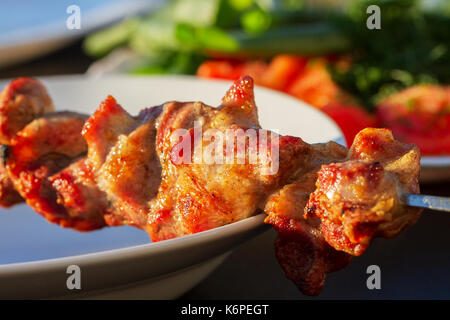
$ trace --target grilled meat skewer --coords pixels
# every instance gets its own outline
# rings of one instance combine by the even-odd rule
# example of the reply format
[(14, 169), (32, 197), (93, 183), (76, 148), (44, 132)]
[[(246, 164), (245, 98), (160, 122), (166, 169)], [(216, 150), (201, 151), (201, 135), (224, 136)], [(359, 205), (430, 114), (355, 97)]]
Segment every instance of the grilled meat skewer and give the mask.
[[(51, 222), (84, 232), (106, 226), (129, 225), (145, 230), (154, 242), (203, 231), (244, 219), (259, 212), (267, 213), (266, 223), (272, 224), (279, 233), (276, 248), (277, 257), (287, 276), (306, 294), (319, 294), (327, 274), (345, 267), (354, 255), (361, 255), (375, 236), (391, 237), (418, 220), (421, 209), (407, 207), (401, 198), (404, 193), (418, 193), (419, 155), (417, 147), (396, 142), (387, 129), (367, 129), (360, 132), (350, 150), (333, 142), (322, 144), (308, 144), (298, 137), (280, 136), (262, 129), (258, 121), (251, 77), (242, 77), (230, 88), (217, 109), (198, 102), (170, 102), (141, 111), (137, 116), (131, 116), (110, 95), (89, 118), (75, 113), (53, 113), (35, 117), (8, 139), (3, 153), (4, 173), (14, 187), (29, 205)], [(238, 133), (244, 133), (243, 146), (229, 149), (219, 133), (234, 134), (230, 139), (238, 141)], [(233, 161), (212, 161), (207, 157), (202, 164), (197, 162), (197, 149), (209, 151), (213, 159), (229, 159)], [(198, 140), (197, 126), (212, 136)], [(239, 161), (238, 148), (245, 162)], [(7, 119), (10, 115), (6, 112), (2, 116)]]

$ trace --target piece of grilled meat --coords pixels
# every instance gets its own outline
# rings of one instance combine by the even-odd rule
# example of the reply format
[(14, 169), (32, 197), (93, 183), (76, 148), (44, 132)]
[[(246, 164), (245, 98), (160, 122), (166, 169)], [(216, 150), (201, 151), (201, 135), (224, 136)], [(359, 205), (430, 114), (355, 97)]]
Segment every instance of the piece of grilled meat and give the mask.
[(317, 189), (312, 193), (305, 212), (306, 217), (319, 217), (322, 222), (322, 231), (327, 241), (336, 248), (354, 255), (361, 255), (365, 250), (373, 237), (380, 236), (389, 238), (394, 236), (407, 227), (415, 223), (420, 215), (421, 209), (406, 206), (402, 200), (402, 195), (406, 193), (419, 193), (419, 186), (418, 179), (420, 168), (420, 154), (418, 149), (415, 145), (401, 143), (395, 140), (389, 130), (367, 128), (358, 134), (349, 152), (348, 159), (344, 162), (330, 163), (321, 167), (316, 183)]
[[(273, 175), (266, 174), (268, 165), (257, 159), (254, 164), (232, 162), (228, 163), (196, 164), (194, 145), (189, 145), (189, 156), (183, 155), (185, 162), (178, 162), (180, 139), (191, 142), (194, 138), (196, 124), (200, 124), (204, 131), (211, 130), (237, 132), (254, 129), (256, 142), (260, 142), (256, 108), (253, 95), (253, 81), (249, 78), (243, 78), (230, 89), (219, 108), (214, 108), (199, 102), (169, 102), (163, 105), (143, 110), (137, 117), (132, 117), (110, 97), (102, 103), (100, 107), (85, 124), (83, 133), (88, 145), (88, 160), (93, 170), (98, 187), (106, 196), (110, 209), (106, 219), (109, 224), (123, 224), (132, 225), (146, 230), (154, 242), (207, 230), (249, 217), (261, 209), (264, 198), (283, 183), (303, 160), (300, 156), (304, 143), (301, 139), (292, 137), (273, 137), (267, 133), (266, 149), (269, 153), (276, 144), (280, 169)], [(230, 151), (234, 160), (234, 150), (227, 150), (224, 140), (221, 154), (216, 154), (225, 158)], [(212, 141), (201, 140), (201, 148), (205, 149), (212, 145)], [(242, 157), (248, 158), (250, 153), (247, 144)]]
[[(0, 94), (0, 142), (2, 145), (0, 155), (2, 159), (7, 157), (9, 150), (7, 146), (20, 130), (33, 120), (39, 117), (54, 111), (53, 103), (44, 86), (40, 81), (30, 78), (18, 78), (9, 83)], [(0, 161), (0, 207), (9, 207), (20, 202), (24, 201), (13, 185), (6, 171), (4, 160)]]
[(80, 114), (69, 112), (57, 112), (34, 120), (17, 133), (8, 146), (8, 155), (4, 158), (7, 172), (15, 188), (30, 206), (49, 221), (65, 227), (70, 227), (81, 231), (94, 229), (104, 224), (102, 215), (87, 215), (81, 216), (71, 214), (70, 207), (63, 206), (59, 201), (56, 190), (52, 186), (51, 176), (63, 170), (85, 155), (87, 151), (87, 146), (81, 134), (81, 130), (87, 117)]
[[(366, 129), (359, 134), (350, 150), (333, 142), (311, 145), (296, 137), (278, 135), (261, 129), (258, 121), (251, 77), (242, 77), (230, 88), (217, 109), (198, 102), (170, 102), (141, 111), (137, 116), (130, 116), (110, 95), (90, 117), (66, 112), (48, 114), (34, 119), (18, 130), (3, 149), (4, 175), (29, 205), (51, 222), (83, 231), (109, 226), (130, 225), (145, 230), (154, 242), (203, 231), (237, 221), (263, 211), (267, 213), (266, 223), (272, 224), (280, 234), (275, 244), (277, 257), (287, 276), (306, 294), (316, 295), (321, 291), (327, 273), (341, 269), (349, 263), (353, 255), (361, 255), (374, 236), (392, 237), (418, 219), (421, 210), (404, 207), (400, 196), (405, 192), (418, 194), (419, 152), (415, 146), (398, 143), (386, 129)], [(5, 118), (13, 116), (5, 112)]]
[(266, 222), (272, 224), (280, 234), (276, 242), (277, 257), (287, 276), (305, 293), (313, 295), (320, 293), (326, 274), (341, 268), (350, 262), (351, 256), (360, 255), (364, 252), (373, 237), (379, 236), (391, 238), (418, 220), (422, 209), (407, 207), (402, 201), (402, 193), (419, 193), (418, 177), (420, 166), (420, 155), (416, 146), (399, 143), (394, 140), (389, 130), (368, 128), (358, 133), (350, 150), (334, 143), (309, 145), (307, 165), (299, 170), (293, 177), (294, 182), (285, 186), (268, 199), (265, 210), (268, 215)]

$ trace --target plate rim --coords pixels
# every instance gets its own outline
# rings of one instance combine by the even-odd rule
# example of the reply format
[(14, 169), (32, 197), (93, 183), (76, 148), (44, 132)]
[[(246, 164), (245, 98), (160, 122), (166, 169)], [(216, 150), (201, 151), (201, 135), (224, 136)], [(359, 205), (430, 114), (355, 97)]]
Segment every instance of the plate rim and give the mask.
[[(49, 267), (62, 265), (70, 265), (72, 261), (79, 264), (88, 263), (97, 263), (111, 261), (115, 259), (122, 260), (124, 255), (148, 254), (148, 251), (155, 251), (155, 253), (161, 250), (165, 250), (173, 248), (186, 247), (190, 246), (209, 238), (212, 240), (219, 238), (228, 234), (239, 233), (239, 231), (234, 229), (239, 228), (245, 230), (265, 226), (263, 223), (266, 216), (264, 213), (261, 213), (242, 220), (212, 229), (180, 237), (157, 242), (153, 242), (121, 248), (104, 250), (88, 253), (56, 258), (45, 259), (23, 262), (0, 264), (0, 274), (7, 273), (14, 269), (15, 272), (25, 272), (30, 271), (35, 268)], [(267, 225), (268, 229), (271, 226)]]

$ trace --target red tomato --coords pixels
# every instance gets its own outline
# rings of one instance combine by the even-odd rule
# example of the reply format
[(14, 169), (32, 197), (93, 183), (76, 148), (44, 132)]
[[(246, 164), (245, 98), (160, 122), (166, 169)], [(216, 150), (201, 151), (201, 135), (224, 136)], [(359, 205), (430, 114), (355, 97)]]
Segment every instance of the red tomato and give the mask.
[(267, 63), (264, 62), (259, 60), (255, 60), (257, 61), (249, 61), (245, 63), (241, 66), (240, 74), (238, 78), (247, 75), (252, 77), (256, 84), (261, 84), (261, 80), (267, 69)]
[(334, 120), (340, 128), (344, 134), (346, 142), (349, 147), (353, 142), (354, 138), (358, 132), (365, 128), (370, 127), (376, 127), (377, 125), (375, 118), (360, 107), (353, 105), (334, 104), (330, 104), (321, 109), (324, 112)]
[(217, 60), (215, 61), (206, 61), (200, 65), (197, 71), (197, 76), (205, 78), (216, 78), (223, 79), (234, 80), (238, 79), (241, 75), (242, 71), (242, 64), (236, 63), (226, 60)]
[(260, 83), (263, 75), (267, 69), (267, 65), (265, 62), (257, 60), (256, 61), (240, 62), (229, 60), (216, 60), (212, 61), (206, 61), (200, 65), (197, 71), (197, 76), (207, 78), (214, 78), (232, 80), (236, 80), (245, 75), (249, 75), (254, 79), (255, 83)]
[(266, 71), (262, 76), (261, 80), (261, 84), (270, 88), (282, 91), (286, 91), (288, 87), (295, 79), (304, 69), (306, 65), (308, 60), (302, 57), (290, 55), (278, 55), (272, 59)]
[(450, 87), (426, 85), (417, 85), (394, 94), (382, 101), (377, 107), (377, 117), (381, 126), (391, 129), (395, 137), (399, 140), (408, 143), (413, 143), (417, 145), (423, 154), (433, 155), (442, 154), (450, 154)]
[(318, 108), (321, 108), (336, 100), (340, 93), (339, 89), (333, 81), (326, 68), (326, 62), (319, 59), (308, 64), (303, 72), (298, 75), (287, 89), (288, 93)]

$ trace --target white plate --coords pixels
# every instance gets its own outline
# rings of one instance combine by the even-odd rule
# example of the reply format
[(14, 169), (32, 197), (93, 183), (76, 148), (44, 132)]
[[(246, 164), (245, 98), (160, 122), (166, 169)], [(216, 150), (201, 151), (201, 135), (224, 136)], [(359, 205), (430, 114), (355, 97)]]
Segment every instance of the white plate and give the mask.
[[(38, 1), (0, 1), (0, 67), (16, 63), (39, 56), (60, 48), (94, 30), (130, 15), (145, 12), (156, 6), (162, 0), (79, 0), (75, 1), (59, 0), (42, 0)], [(67, 7), (75, 4), (80, 8), (81, 16), (81, 28), (70, 30), (66, 27), (66, 21), (71, 14), (67, 12)]]
[[(268, 228), (263, 222), (263, 214), (216, 229), (176, 239), (151, 244), (145, 232), (129, 227), (108, 228), (88, 233), (81, 233), (50, 224), (25, 205), (20, 205), (0, 212), (0, 298), (26, 298), (59, 297), (67, 295), (79, 294), (83, 297), (122, 298), (174, 298), (181, 295), (199, 282), (221, 263), (233, 248)], [(140, 77), (118, 76), (96, 79), (79, 76), (65, 76), (43, 78), (58, 109), (92, 113), (108, 94), (114, 95), (120, 104), (135, 115), (140, 109), (172, 100), (186, 101), (199, 100), (214, 106), (218, 104), (232, 82), (203, 80), (192, 77)], [(264, 88), (256, 88), (255, 94), (262, 126), (286, 134), (301, 136), (308, 142), (322, 142), (339, 139), (342, 135), (337, 126), (324, 114), (289, 96)], [(66, 268), (73, 264), (80, 266), (82, 273), (82, 290), (77, 293), (66, 288)], [(4, 80), (0, 86), (6, 85)]]

